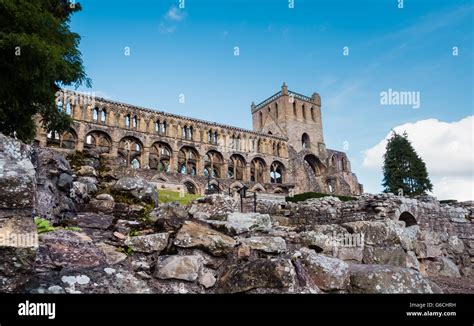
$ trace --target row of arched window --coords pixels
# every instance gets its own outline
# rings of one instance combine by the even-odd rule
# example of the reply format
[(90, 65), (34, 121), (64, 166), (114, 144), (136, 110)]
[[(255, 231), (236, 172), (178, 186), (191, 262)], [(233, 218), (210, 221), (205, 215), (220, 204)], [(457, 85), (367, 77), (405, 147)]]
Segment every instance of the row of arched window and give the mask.
[[(309, 109), (310, 117), (307, 117), (307, 114), (305, 104), (302, 104), (301, 109), (301, 115), (304, 121), (308, 119), (306, 118), (310, 118), (312, 121), (316, 121), (316, 116), (314, 107), (311, 106), (310, 111)], [(293, 101), (293, 115), (296, 119), (299, 116), (297, 106), (297, 102)], [(258, 120), (260, 128), (262, 128), (264, 123), (263, 118), (263, 113), (261, 109), (259, 113), (259, 118)], [(278, 103), (276, 103), (275, 101), (275, 117), (278, 121), (279, 115)], [(270, 105), (267, 109), (268, 115), (270, 115), (272, 111)]]

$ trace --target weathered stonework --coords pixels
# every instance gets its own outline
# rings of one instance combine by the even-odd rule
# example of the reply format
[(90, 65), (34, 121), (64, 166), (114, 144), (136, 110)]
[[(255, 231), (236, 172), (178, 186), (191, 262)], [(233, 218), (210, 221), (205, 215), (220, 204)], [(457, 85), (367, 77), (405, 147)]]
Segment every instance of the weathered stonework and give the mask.
[(254, 191), (280, 193), (315, 191), (345, 195), (360, 195), (363, 189), (351, 171), (349, 161), (345, 153), (326, 149), (322, 129), (321, 100), (317, 92), (310, 97), (291, 92), (284, 83), (281, 91), (257, 105), (252, 104), (253, 131), (133, 106), (100, 98), (94, 98), (90, 101), (81, 101), (79, 93), (65, 91), (57, 105), (74, 119), (69, 132), (59, 135), (39, 129), (37, 133), (37, 141), (43, 145), (59, 147), (69, 151), (89, 152), (107, 158), (117, 166), (132, 167), (141, 170), (151, 170), (150, 177), (163, 182), (180, 184), (189, 192), (204, 193), (206, 189), (235, 190), (245, 185)]

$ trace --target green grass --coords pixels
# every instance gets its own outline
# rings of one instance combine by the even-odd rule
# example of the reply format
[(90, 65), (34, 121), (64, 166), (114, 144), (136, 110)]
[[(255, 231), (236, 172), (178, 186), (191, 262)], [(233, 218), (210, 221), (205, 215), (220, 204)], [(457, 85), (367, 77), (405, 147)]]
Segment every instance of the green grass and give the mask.
[(180, 197), (178, 192), (170, 190), (160, 190), (158, 191), (159, 197), (159, 203), (177, 202), (182, 205), (185, 205), (192, 201), (201, 197), (203, 196), (199, 195), (196, 195), (185, 193), (184, 197)]
[(328, 194), (313, 192), (307, 192), (305, 193), (298, 194), (292, 197), (286, 197), (286, 201), (291, 202), (298, 202), (306, 200), (312, 198), (320, 198), (328, 196), (338, 197), (341, 201), (347, 201), (356, 200), (356, 198), (355, 197), (347, 196), (341, 196)]
[(50, 225), (48, 220), (39, 217), (35, 217), (35, 222), (37, 229), (38, 234), (50, 232), (55, 231), (61, 229), (73, 231), (78, 231), (78, 232), (82, 231), (82, 229), (78, 227), (69, 226), (63, 227), (54, 227)]

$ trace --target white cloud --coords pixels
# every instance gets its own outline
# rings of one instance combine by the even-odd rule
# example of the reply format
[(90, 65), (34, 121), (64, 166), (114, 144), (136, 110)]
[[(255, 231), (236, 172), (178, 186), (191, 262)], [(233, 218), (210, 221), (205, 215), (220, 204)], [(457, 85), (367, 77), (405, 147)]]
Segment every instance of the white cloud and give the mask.
[(171, 34), (175, 32), (177, 28), (177, 23), (183, 21), (186, 17), (186, 13), (182, 9), (178, 9), (176, 6), (172, 6), (166, 13), (161, 20), (160, 24), (159, 25), (159, 32), (162, 34)]
[(174, 6), (168, 10), (168, 11), (165, 16), (168, 20), (175, 21), (180, 21), (184, 19), (186, 15), (187, 14), (183, 11)]
[[(474, 156), (473, 147), (474, 116), (468, 116), (459, 121), (450, 123), (440, 121), (436, 119), (421, 120), (414, 123), (408, 123), (392, 128), (398, 133), (407, 132), (410, 141), (417, 152), (425, 162), (433, 185), (433, 194), (440, 199), (474, 200)], [(387, 141), (391, 134), (390, 131), (386, 137), (373, 147), (364, 151), (364, 157), (363, 166), (370, 169), (381, 171), (383, 164), (383, 157)]]

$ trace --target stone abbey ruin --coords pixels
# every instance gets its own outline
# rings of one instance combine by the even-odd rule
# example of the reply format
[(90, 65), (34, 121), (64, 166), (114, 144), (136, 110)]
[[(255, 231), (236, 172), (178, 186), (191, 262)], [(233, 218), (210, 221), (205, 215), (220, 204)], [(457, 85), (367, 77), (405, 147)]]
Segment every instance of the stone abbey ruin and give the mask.
[[(68, 102), (64, 98), (58, 105), (74, 118), (70, 131), (62, 135), (49, 134), (39, 128), (34, 144), (26, 144), (0, 134), (0, 292), (15, 293), (257, 293), (474, 293), (472, 266), (474, 262), (473, 202), (441, 202), (430, 196), (411, 198), (389, 194), (365, 194), (350, 168), (349, 161), (344, 153), (325, 148), (322, 130), (320, 97), (316, 93), (310, 98), (291, 92), (283, 85), (282, 90), (258, 105), (252, 105), (253, 131), (178, 116), (99, 99), (92, 103)], [(326, 193), (325, 197), (296, 201), (293, 195), (308, 191)], [(166, 192), (180, 195), (167, 200)], [(70, 100), (76, 93), (64, 92)], [(252, 196), (240, 192), (245, 187)]]
[(74, 122), (69, 132), (59, 135), (38, 129), (37, 140), (41, 145), (61, 148), (65, 151), (85, 152), (108, 160), (110, 166), (137, 168), (138, 174), (149, 181), (159, 182), (165, 188), (181, 188), (190, 193), (204, 194), (208, 190), (221, 191), (236, 190), (245, 186), (252, 191), (275, 193), (300, 193), (310, 191), (343, 195), (360, 195), (363, 191), (355, 175), (351, 172), (350, 163), (345, 153), (336, 150), (326, 149), (323, 135), (320, 96), (316, 93), (309, 97), (290, 91), (284, 83), (281, 90), (257, 105), (251, 105), (253, 131), (137, 107), (104, 99), (95, 99), (89, 102), (79, 100), (80, 94), (67, 91), (63, 92), (58, 101), (59, 108), (71, 116)]

